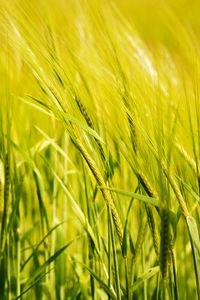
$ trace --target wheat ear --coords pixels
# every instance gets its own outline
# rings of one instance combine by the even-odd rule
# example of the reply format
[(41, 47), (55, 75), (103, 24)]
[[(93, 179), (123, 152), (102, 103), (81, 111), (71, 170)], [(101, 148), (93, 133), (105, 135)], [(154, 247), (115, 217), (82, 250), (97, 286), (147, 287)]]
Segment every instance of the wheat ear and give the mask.
[(162, 274), (163, 280), (166, 280), (167, 278), (167, 271), (169, 258), (170, 246), (170, 241), (169, 218), (169, 211), (167, 207), (165, 205), (162, 210), (161, 229), (161, 235), (160, 254), (160, 269)]
[(10, 158), (8, 153), (7, 152), (5, 156), (4, 173), (5, 180), (4, 187), (4, 204), (2, 220), (1, 229), (1, 245), (3, 245), (4, 238), (6, 225), (7, 225), (7, 222), (9, 210), (9, 198), (10, 180)]
[(154, 247), (157, 257), (159, 257), (160, 241), (160, 237), (158, 229), (156, 214), (156, 210), (153, 206), (149, 205), (146, 205), (146, 209), (147, 213), (149, 226), (152, 234)]
[(102, 175), (101, 174), (94, 161), (89, 154), (79, 139), (77, 139), (74, 142), (77, 147), (86, 161), (95, 178), (97, 183), (101, 189), (102, 194), (105, 201), (108, 207), (111, 211), (116, 230), (120, 243), (120, 245), (122, 245), (122, 241), (123, 233), (122, 224), (118, 213), (110, 193), (107, 189), (105, 189), (106, 184)]
[[(91, 118), (85, 107), (81, 101), (77, 96), (75, 96), (75, 100), (80, 111), (82, 115), (85, 119), (87, 123), (87, 124), (91, 129), (95, 130), (95, 128)], [(103, 161), (105, 161), (105, 154), (102, 146), (100, 142), (95, 137), (95, 140), (97, 144)]]
[[(159, 256), (160, 240), (157, 222), (156, 219), (156, 208), (151, 205), (146, 205), (146, 209), (147, 213), (149, 226), (152, 234), (153, 242), (155, 251), (157, 256)], [(137, 174), (139, 180), (146, 192), (149, 196), (154, 198), (158, 199), (158, 197), (157, 193), (154, 189), (151, 184), (148, 180), (146, 176), (141, 172)]]

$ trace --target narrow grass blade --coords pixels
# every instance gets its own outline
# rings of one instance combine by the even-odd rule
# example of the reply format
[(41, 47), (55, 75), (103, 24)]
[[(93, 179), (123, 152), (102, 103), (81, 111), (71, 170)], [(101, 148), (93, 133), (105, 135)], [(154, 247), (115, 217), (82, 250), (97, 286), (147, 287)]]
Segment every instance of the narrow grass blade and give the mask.
[(129, 197), (133, 198), (146, 203), (150, 204), (154, 206), (159, 207), (159, 201), (156, 199), (152, 198), (148, 196), (141, 195), (137, 193), (126, 191), (119, 189), (108, 187), (104, 187), (100, 189), (107, 189), (111, 191), (112, 192), (116, 193)]
[(191, 242), (193, 257), (195, 271), (196, 277), (196, 281), (197, 289), (198, 299), (200, 299), (200, 242), (198, 228), (196, 222), (194, 218), (190, 216), (189, 215), (186, 219)]
[(144, 283), (144, 281), (148, 280), (149, 279), (159, 272), (160, 270), (159, 266), (155, 266), (157, 267), (150, 268), (147, 272), (144, 273), (136, 279), (135, 283), (131, 286), (131, 291), (135, 291), (140, 285)]

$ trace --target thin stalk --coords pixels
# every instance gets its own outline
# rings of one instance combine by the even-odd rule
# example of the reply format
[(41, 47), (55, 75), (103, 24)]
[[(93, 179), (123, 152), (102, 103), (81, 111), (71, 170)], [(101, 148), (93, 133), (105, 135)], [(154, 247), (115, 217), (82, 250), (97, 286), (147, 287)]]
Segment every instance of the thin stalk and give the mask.
[(177, 273), (176, 268), (176, 264), (174, 251), (172, 248), (171, 252), (172, 264), (173, 269), (174, 285), (174, 292), (175, 300), (178, 300), (179, 299), (178, 288)]
[(112, 221), (111, 212), (109, 208), (109, 220), (108, 220), (110, 223), (110, 229), (112, 245), (113, 251), (114, 267), (114, 272), (115, 270), (114, 274), (116, 283), (117, 297), (118, 300), (121, 300), (120, 283), (119, 272), (117, 256), (116, 245), (115, 241), (113, 228)]
[(160, 271), (157, 276), (156, 292), (156, 300), (159, 300), (160, 298), (160, 278), (161, 276)]
[(16, 291), (18, 297), (21, 293), (21, 287), (20, 274), (21, 258), (21, 245), (20, 234), (20, 230), (18, 227), (16, 230), (16, 252), (17, 272), (16, 277), (17, 285), (17, 289)]
[[(142, 262), (143, 274), (145, 271), (145, 248), (143, 243), (142, 248), (142, 255), (141, 260), (142, 258)], [(144, 300), (147, 300), (147, 282), (145, 279), (143, 286), (143, 292)]]
[(10, 300), (11, 300), (12, 296), (11, 287), (11, 261), (10, 244), (10, 240), (9, 235), (6, 240), (6, 249), (7, 253), (6, 258), (7, 256), (7, 299)]
[[(112, 277), (111, 279), (112, 273), (112, 265), (111, 263), (112, 259), (111, 246), (111, 230), (110, 226), (111, 227), (109, 219), (110, 218), (109, 209), (108, 207), (107, 210), (108, 224), (107, 228), (108, 226), (108, 286), (111, 287), (111, 283)], [(108, 296), (108, 300), (112, 299), (110, 297), (110, 296)]]
[(127, 257), (124, 258), (125, 270), (125, 275), (126, 285), (126, 289), (127, 299), (130, 300), (131, 298), (129, 286), (129, 276), (127, 261)]

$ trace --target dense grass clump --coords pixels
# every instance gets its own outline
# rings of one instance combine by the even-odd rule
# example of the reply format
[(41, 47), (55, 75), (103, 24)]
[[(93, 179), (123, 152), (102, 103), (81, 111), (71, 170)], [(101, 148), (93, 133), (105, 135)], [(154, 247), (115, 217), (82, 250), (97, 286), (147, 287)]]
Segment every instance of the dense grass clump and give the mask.
[(200, 70), (199, 20), (196, 14), (200, 7), (196, 0), (192, 8), (186, 2), (160, 1), (155, 5), (154, 1), (96, 1), (52, 0), (48, 1), (2, 0), (0, 4), (0, 73), (1, 77), (0, 94), (0, 299), (61, 299), (171, 299), (200, 299), (200, 242), (199, 238), (200, 218), (200, 98), (199, 92)]

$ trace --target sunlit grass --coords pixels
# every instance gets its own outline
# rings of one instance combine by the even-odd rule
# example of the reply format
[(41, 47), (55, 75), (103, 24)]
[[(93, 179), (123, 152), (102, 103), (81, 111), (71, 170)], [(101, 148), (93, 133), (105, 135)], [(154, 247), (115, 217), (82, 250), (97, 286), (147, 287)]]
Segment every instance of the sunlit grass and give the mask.
[[(184, 299), (200, 299), (200, 243), (199, 239), (200, 211), (200, 124), (199, 118), (200, 108), (199, 92), (200, 66), (198, 21), (193, 7), (190, 13), (187, 3), (178, 6), (171, 1), (156, 4), (151, 1), (117, 1), (111, 4), (104, 1), (18, 1), (0, 1), (0, 73), (1, 77), (0, 94), (0, 233), (0, 299)], [(200, 9), (199, 4), (195, 2), (194, 7)]]

